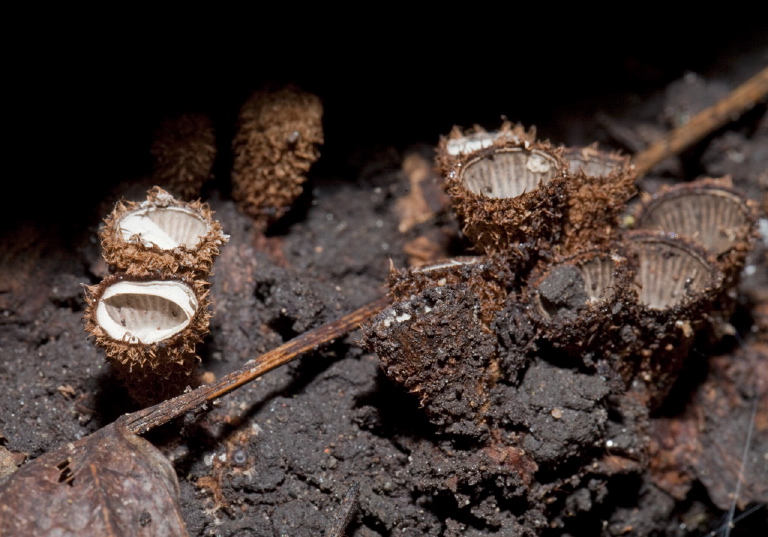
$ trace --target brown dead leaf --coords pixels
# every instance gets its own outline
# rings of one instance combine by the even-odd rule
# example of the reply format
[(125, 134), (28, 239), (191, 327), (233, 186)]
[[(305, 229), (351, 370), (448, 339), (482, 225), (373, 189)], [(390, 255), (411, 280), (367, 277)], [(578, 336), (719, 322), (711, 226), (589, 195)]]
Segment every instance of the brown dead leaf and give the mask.
[(730, 509), (739, 481), (737, 505), (741, 510), (751, 503), (765, 503), (768, 499), (768, 469), (764, 456), (768, 448), (768, 345), (756, 344), (738, 350), (732, 355), (714, 357), (709, 360), (709, 377), (699, 387), (687, 408), (681, 415), (653, 420), (649, 431), (651, 438), (651, 470), (655, 484), (678, 500), (684, 498), (695, 480), (701, 481), (712, 501), (719, 509)]
[(129, 431), (121, 419), (83, 439), (45, 454), (19, 469), (0, 483), (0, 536), (62, 536), (97, 537), (188, 536), (178, 505), (179, 486), (176, 475), (170, 463), (152, 444)]
[(430, 220), (437, 214), (447, 208), (450, 203), (441, 183), (433, 173), (431, 162), (420, 155), (415, 153), (406, 157), (403, 162), (402, 168), (409, 180), (410, 190), (408, 194), (397, 201), (395, 208), (400, 221), (398, 228), (402, 234), (418, 224)]
[(16, 471), (17, 467), (21, 465), (26, 458), (26, 453), (12, 452), (0, 444), (0, 479)]

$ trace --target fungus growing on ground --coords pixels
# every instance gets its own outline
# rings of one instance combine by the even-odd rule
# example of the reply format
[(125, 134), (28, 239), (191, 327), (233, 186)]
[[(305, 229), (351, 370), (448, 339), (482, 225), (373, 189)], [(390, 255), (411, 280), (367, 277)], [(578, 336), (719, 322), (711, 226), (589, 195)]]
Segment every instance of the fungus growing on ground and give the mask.
[(153, 158), (153, 176), (156, 184), (165, 186), (174, 193), (184, 199), (190, 200), (199, 197), (204, 183), (210, 178), (216, 154), (215, 135), (210, 118), (206, 115), (187, 113), (163, 121), (155, 132), (150, 152)]
[(431, 421), (445, 432), (476, 437), (487, 432), (484, 414), (490, 402), (489, 391), (496, 378), (493, 372), (497, 370), (495, 336), (485, 327), (480, 315), (480, 301), (467, 283), (431, 287), (391, 306), (377, 315), (365, 329), (366, 345), (379, 354), (386, 375), (416, 395)]
[(107, 219), (100, 233), (104, 259), (119, 271), (135, 274), (143, 274), (154, 272), (171, 275), (185, 275), (205, 279), (210, 275), (215, 258), (219, 255), (220, 248), (229, 238), (223, 233), (220, 223), (212, 218), (212, 212), (207, 203), (178, 201), (160, 187), (154, 187), (148, 193), (147, 200), (141, 203), (121, 201)]
[(673, 385), (699, 330), (705, 325), (718, 297), (723, 293), (725, 279), (715, 263), (711, 262), (703, 249), (683, 239), (659, 233), (638, 230), (624, 233), (624, 241), (634, 272), (634, 286), (637, 292), (638, 300), (634, 308), (632, 324), (639, 335), (634, 346), (630, 346), (634, 370), (645, 381), (650, 393), (652, 406), (656, 406), (662, 402)]
[(282, 217), (302, 191), (307, 172), (320, 155), (318, 148), (324, 141), (322, 122), (323, 108), (319, 97), (292, 87), (287, 87), (276, 91), (265, 90), (254, 93), (241, 109), (238, 129), (233, 142), (234, 159), (232, 174), (232, 195), (242, 211), (255, 219), (262, 227)]
[(488, 254), (542, 249), (558, 241), (560, 235), (565, 196), (565, 184), (568, 165), (563, 156), (563, 149), (554, 148), (548, 143), (535, 140), (532, 133), (518, 128), (508, 134), (503, 133), (495, 138), (490, 145), (472, 152), (450, 156), (447, 152), (447, 141), (442, 141), (439, 168), (450, 168), (446, 175), (447, 191), (465, 234), (479, 250)]
[(86, 287), (85, 330), (95, 339), (95, 343), (104, 350), (107, 358), (119, 376), (124, 380), (131, 395), (139, 401), (151, 401), (178, 393), (187, 385), (195, 384), (193, 373), (199, 360), (194, 349), (207, 333), (210, 317), (207, 285), (186, 278), (133, 276), (116, 274), (107, 277), (98, 285)]
[(686, 238), (700, 245), (715, 256), (722, 272), (735, 284), (743, 268), (746, 256), (753, 246), (757, 219), (756, 204), (731, 188), (730, 177), (719, 179), (707, 178), (662, 189), (658, 194), (653, 197), (646, 195), (635, 219), (637, 228), (667, 232)]
[(530, 310), (531, 318), (542, 332), (542, 336), (550, 342), (553, 347), (564, 349), (591, 366), (592, 357), (598, 350), (603, 354), (613, 351), (618, 338), (618, 331), (623, 327), (628, 304), (635, 298), (630, 285), (631, 273), (626, 258), (612, 251), (592, 250), (572, 256), (555, 260), (533, 271), (529, 279), (528, 295), (533, 306)]
[(567, 148), (564, 153), (564, 158), (569, 162), (569, 178), (566, 183), (567, 203), (563, 226), (563, 250), (567, 253), (571, 253), (588, 245), (603, 246), (617, 238), (619, 228), (618, 221), (620, 213), (624, 210), (626, 202), (636, 193), (635, 181), (636, 175), (629, 156), (598, 149), (596, 145), (582, 148), (578, 147)]
[[(449, 378), (463, 397), (473, 397), (470, 408), (493, 404), (484, 393), (500, 383), (515, 387), (530, 364), (544, 358), (602, 372), (616, 394), (635, 389), (631, 382), (637, 379), (649, 410), (658, 407), (668, 395), (698, 334), (716, 319), (725, 292), (738, 280), (724, 277), (722, 271), (741, 269), (753, 237), (754, 213), (751, 205), (718, 181), (706, 180), (675, 188), (645, 204), (638, 219), (639, 225), (669, 232), (622, 231), (617, 220), (635, 191), (636, 170), (628, 157), (591, 147), (558, 149), (535, 139), (535, 131), (505, 123), (499, 131), (488, 132), (477, 126), (464, 132), (457, 128), (440, 140), (435, 165), (444, 176), (451, 202), (466, 237), (486, 256), (456, 258), (407, 271), (392, 272), (388, 286), (394, 302), (367, 327), (366, 342), (380, 357), (386, 374), (418, 395), (430, 419), (444, 431), (467, 430), (468, 418), (447, 402), (443, 384)], [(447, 330), (463, 340), (466, 349), (461, 351), (443, 334)], [(654, 209), (670, 207), (671, 216), (649, 216)], [(473, 411), (470, 423), (480, 423), (484, 414)], [(715, 248), (710, 255), (695, 242)]]
[(229, 240), (207, 204), (199, 202), (180, 202), (158, 186), (149, 191), (145, 202), (119, 202), (106, 221), (100, 233), (104, 259), (117, 271), (97, 285), (86, 288), (85, 328), (105, 352), (116, 373), (125, 383), (132, 397), (141, 403), (152, 403), (179, 393), (188, 385), (196, 384), (194, 373), (199, 360), (194, 349), (208, 331), (210, 313), (208, 309), (209, 277), (220, 247)]

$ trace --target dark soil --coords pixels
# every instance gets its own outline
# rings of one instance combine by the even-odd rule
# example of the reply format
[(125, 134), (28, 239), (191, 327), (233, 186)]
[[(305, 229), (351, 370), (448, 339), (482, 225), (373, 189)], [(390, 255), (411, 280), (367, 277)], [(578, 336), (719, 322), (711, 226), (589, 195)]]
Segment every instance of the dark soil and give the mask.
[[(735, 87), (768, 63), (767, 35), (758, 28), (729, 37), (706, 58), (674, 62), (658, 51), (633, 48), (605, 59), (618, 69), (612, 82), (592, 67), (584, 67), (596, 80), (548, 108), (551, 100), (522, 91), (514, 96), (532, 99), (527, 106), (513, 105), (494, 89), (486, 99), (474, 88), (454, 111), (430, 101), (451, 81), (430, 77), (429, 64), (391, 69), (381, 87), (365, 89), (376, 77), (372, 70), (331, 83), (315, 69), (292, 72), (282, 66), (254, 79), (216, 71), (232, 90), (184, 90), (168, 76), (156, 96), (143, 88), (143, 105), (128, 101), (131, 90), (88, 89), (103, 92), (92, 106), (77, 97), (84, 123), (47, 155), (36, 137), (25, 163), (34, 180), (11, 185), (5, 203), (14, 205), (0, 224), (0, 471), (25, 453), (28, 460), (91, 433), (136, 407), (83, 330), (83, 284), (95, 284), (109, 271), (100, 256), (97, 228), (118, 198), (142, 200), (149, 186), (148, 139), (159, 117), (179, 107), (201, 108), (218, 122), (220, 156), (215, 178), (203, 192), (231, 239), (214, 266), (212, 331), (200, 348), (201, 370), (219, 377), (281, 343), (382, 296), (391, 265), (400, 269), (419, 259), (472, 253), (448, 209), (441, 205), (429, 219), (403, 230), (400, 206), (412, 187), (402, 162), (410, 155), (432, 158), (432, 148), (454, 123), (497, 128), (502, 115), (537, 125), (539, 136), (558, 144), (585, 145), (594, 142), (631, 153)], [(428, 382), (443, 381), (428, 400), (394, 380), (401, 373), (383, 370), (376, 354), (361, 348), (359, 331), (277, 370), (219, 400), (199, 416), (180, 419), (146, 435), (171, 460), (180, 481), (182, 513), (191, 536), (322, 535), (352, 484), (360, 484), (359, 507), (345, 533), (350, 536), (613, 535), (700, 535), (721, 529), (736, 486), (749, 429), (752, 433), (736, 513), (754, 509), (735, 524), (732, 535), (767, 534), (768, 470), (768, 267), (762, 238), (748, 261), (729, 334), (698, 338), (666, 406), (649, 415), (641, 396), (632, 391), (615, 402), (611, 376), (599, 368), (564, 362), (557, 354), (532, 360), (502, 355), (500, 366), (517, 380), (489, 388), (480, 379), (489, 349), (533, 333), (510, 298), (500, 313), (510, 331), (497, 337), (475, 329), (457, 304), (481, 302), (465, 288), (450, 285), (446, 297), (418, 297), (408, 306), (454, 324), (434, 333), (448, 360), (466, 356), (468, 376), (451, 383), (450, 368), (430, 371)], [(228, 152), (236, 109), (256, 82), (292, 78), (325, 101), (326, 145), (303, 194), (286, 217), (262, 235), (229, 197)], [(762, 204), (768, 195), (768, 117), (764, 103), (686, 152), (654, 169), (639, 185), (646, 190), (704, 175), (732, 174), (735, 186)], [(541, 287), (552, 313), (573, 316), (587, 299), (571, 291), (576, 274), (554, 273)], [(477, 414), (487, 407), (508, 438), (500, 439), (478, 422)], [(148, 83), (162, 68), (151, 61), (149, 71), (128, 71)], [(73, 125), (79, 114), (69, 111), (53, 118)], [(555, 77), (542, 68), (540, 87), (550, 87)], [(450, 87), (444, 99), (456, 98), (462, 88)], [(452, 388), (473, 381), (477, 391)], [(384, 99), (399, 84), (394, 104)], [(577, 74), (576, 62), (562, 74)], [(427, 96), (420, 77), (430, 80)]]
[(546, 279), (539, 285), (538, 290), (544, 307), (549, 315), (575, 316), (588, 300), (588, 296), (584, 288), (584, 283), (579, 270), (572, 266), (556, 267)]

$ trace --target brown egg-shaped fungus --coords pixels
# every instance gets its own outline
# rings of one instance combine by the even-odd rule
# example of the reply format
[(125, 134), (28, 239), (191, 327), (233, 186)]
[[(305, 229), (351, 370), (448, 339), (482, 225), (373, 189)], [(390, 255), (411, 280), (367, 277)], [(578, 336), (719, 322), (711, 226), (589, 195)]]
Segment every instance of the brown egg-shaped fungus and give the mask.
[(284, 215), (302, 191), (307, 172), (320, 155), (319, 147), (324, 141), (322, 122), (323, 108), (320, 100), (317, 96), (289, 85), (276, 91), (264, 90), (255, 92), (243, 106), (240, 112), (237, 131), (233, 143), (232, 195), (242, 211), (255, 219), (258, 225), (265, 226)]
[(212, 123), (209, 117), (203, 114), (186, 113), (170, 118), (164, 119), (155, 132), (150, 152), (153, 158), (153, 177), (156, 184), (163, 186), (181, 198), (188, 200), (197, 199), (200, 195), (203, 185), (211, 176), (216, 154), (215, 136)]

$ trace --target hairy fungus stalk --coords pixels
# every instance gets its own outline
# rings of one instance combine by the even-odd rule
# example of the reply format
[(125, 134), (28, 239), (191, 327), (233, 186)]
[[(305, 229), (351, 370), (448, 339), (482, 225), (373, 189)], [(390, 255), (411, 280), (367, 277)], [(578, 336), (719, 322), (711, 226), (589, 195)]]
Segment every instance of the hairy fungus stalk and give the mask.
[(448, 194), (465, 234), (479, 250), (488, 254), (543, 249), (558, 241), (562, 220), (568, 164), (562, 156), (563, 149), (554, 148), (548, 143), (534, 140), (533, 134), (517, 129), (514, 134), (499, 136), (489, 146), (467, 154), (460, 153), (449, 161), (451, 165), (446, 177)]
[(240, 111), (238, 130), (233, 141), (234, 158), (232, 176), (232, 195), (242, 211), (255, 219), (259, 225), (265, 226), (284, 215), (301, 192), (309, 169), (319, 157), (319, 147), (324, 141), (322, 122), (323, 108), (319, 97), (292, 87), (287, 87), (276, 91), (260, 91), (253, 94)]
[(211, 120), (207, 115), (188, 113), (163, 120), (155, 132), (150, 152), (153, 158), (153, 175), (155, 183), (163, 186), (183, 199), (191, 200), (199, 197), (204, 183), (210, 178), (216, 155), (215, 136)]
[(94, 338), (96, 345), (104, 349), (107, 358), (119, 376), (124, 379), (130, 392), (137, 400), (150, 401), (180, 392), (186, 385), (194, 384), (193, 374), (198, 361), (194, 349), (208, 331), (210, 315), (207, 285), (184, 278), (160, 277), (153, 278), (116, 274), (107, 277), (99, 285), (86, 287), (85, 330)]
[(573, 147), (565, 149), (564, 158), (569, 162), (569, 178), (566, 184), (567, 204), (563, 226), (563, 252), (571, 253), (588, 245), (602, 246), (617, 239), (619, 214), (624, 210), (626, 202), (636, 193), (635, 181), (636, 175), (629, 156), (624, 156), (618, 153), (599, 150), (595, 144), (584, 148)]
[(140, 203), (123, 201), (118, 204), (107, 219), (100, 233), (104, 259), (119, 271), (137, 275), (155, 272), (170, 275), (186, 275), (196, 278), (207, 278), (211, 273), (214, 261), (219, 254), (221, 246), (229, 239), (223, 232), (220, 223), (212, 218), (212, 212), (207, 203), (179, 201), (158, 186), (149, 191), (146, 201)]

